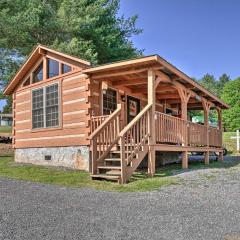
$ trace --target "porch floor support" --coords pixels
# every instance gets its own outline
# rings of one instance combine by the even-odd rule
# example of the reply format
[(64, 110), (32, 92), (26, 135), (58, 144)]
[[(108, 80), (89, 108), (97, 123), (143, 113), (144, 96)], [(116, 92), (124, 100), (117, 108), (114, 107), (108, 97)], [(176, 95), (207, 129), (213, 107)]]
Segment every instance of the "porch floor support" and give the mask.
[(187, 169), (188, 167), (188, 152), (186, 151), (185, 150), (182, 154), (182, 167), (183, 169)]
[(152, 177), (153, 176), (155, 175), (155, 170), (156, 154), (154, 145), (156, 144), (155, 127), (155, 117), (154, 119), (155, 113), (155, 88), (156, 82), (155, 84), (156, 76), (154, 70), (150, 69), (148, 71), (148, 104), (152, 104), (152, 107), (149, 116), (148, 126), (148, 130), (150, 134), (148, 144), (149, 142), (148, 159), (148, 175)]
[(206, 151), (204, 154), (204, 161), (205, 165), (208, 165), (209, 163), (209, 151)]

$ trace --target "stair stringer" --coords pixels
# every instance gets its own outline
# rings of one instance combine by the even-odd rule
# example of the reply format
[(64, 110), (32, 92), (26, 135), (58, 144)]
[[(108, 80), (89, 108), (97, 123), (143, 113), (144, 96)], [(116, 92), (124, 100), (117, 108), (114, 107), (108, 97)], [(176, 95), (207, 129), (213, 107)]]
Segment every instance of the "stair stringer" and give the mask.
[(132, 175), (139, 165), (143, 160), (147, 154), (148, 152), (148, 146), (147, 144), (143, 146), (141, 151), (139, 151), (136, 155), (137, 158), (131, 162), (131, 166), (127, 166), (126, 171), (126, 180), (128, 181), (131, 177)]

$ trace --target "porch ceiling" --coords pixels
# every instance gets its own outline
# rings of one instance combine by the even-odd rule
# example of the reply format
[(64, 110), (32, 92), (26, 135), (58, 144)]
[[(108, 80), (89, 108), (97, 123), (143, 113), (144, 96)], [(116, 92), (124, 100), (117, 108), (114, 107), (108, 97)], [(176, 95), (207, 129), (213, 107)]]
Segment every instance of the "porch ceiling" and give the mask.
[[(213, 94), (204, 88), (199, 84), (173, 66), (165, 60), (161, 58), (157, 55), (151, 56), (137, 59), (114, 63), (88, 69), (84, 70), (84, 73), (88, 74), (91, 78), (96, 80), (103, 81), (107, 81), (111, 82), (112, 86), (117, 88), (126, 87), (134, 94), (141, 94), (145, 96), (147, 95), (147, 91), (148, 69), (153, 69), (157, 71), (160, 71), (166, 75), (172, 80), (176, 81), (184, 85), (188, 89), (196, 93), (199, 97), (203, 97), (208, 100), (212, 102), (216, 106), (225, 109), (230, 107)], [(178, 106), (181, 102), (181, 100), (177, 90), (171, 83), (165, 82), (161, 82), (156, 89), (156, 100), (161, 103), (168, 103), (174, 107)], [(191, 97), (188, 104), (188, 109), (202, 109), (202, 102), (195, 97)]]

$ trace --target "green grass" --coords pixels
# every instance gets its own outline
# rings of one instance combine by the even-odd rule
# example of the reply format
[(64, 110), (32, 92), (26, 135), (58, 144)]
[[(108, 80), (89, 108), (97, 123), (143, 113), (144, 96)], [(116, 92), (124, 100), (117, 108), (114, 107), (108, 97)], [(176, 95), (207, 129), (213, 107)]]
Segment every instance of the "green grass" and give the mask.
[(177, 183), (176, 178), (170, 176), (169, 171), (159, 171), (154, 178), (148, 178), (147, 174), (139, 172), (132, 177), (130, 183), (124, 185), (120, 185), (116, 183), (107, 181), (92, 181), (88, 173), (84, 171), (76, 171), (72, 170), (49, 167), (39, 166), (27, 164), (18, 164), (13, 161), (13, 157), (6, 156), (4, 157), (0, 157), (0, 177), (4, 177), (9, 178), (50, 184), (54, 184), (69, 187), (87, 188), (91, 188), (99, 190), (114, 191), (125, 192), (148, 191), (159, 189), (161, 187), (166, 186)]
[(231, 139), (231, 136), (236, 136), (236, 132), (224, 132), (223, 135), (223, 143), (224, 145), (227, 149), (229, 153), (230, 154), (235, 155), (239, 155), (239, 153), (237, 153), (236, 148), (237, 148), (236, 139)]
[[(145, 170), (140, 171), (133, 175), (129, 183), (124, 185), (120, 185), (115, 182), (91, 180), (89, 173), (86, 172), (53, 167), (38, 166), (29, 164), (19, 164), (14, 162), (12, 156), (0, 156), (0, 177), (3, 177), (42, 183), (52, 184), (69, 187), (86, 188), (109, 191), (128, 192), (143, 192), (157, 190), (164, 186), (182, 183), (177, 176), (177, 175), (185, 171), (181, 169), (181, 164), (171, 164), (157, 169), (155, 177), (151, 178), (148, 177)], [(240, 165), (240, 161), (220, 162), (214, 161), (207, 166), (202, 163), (204, 162), (190, 162), (189, 166), (189, 170), (195, 171), (194, 170), (210, 168), (228, 168), (233, 169), (235, 167)], [(213, 179), (212, 175), (205, 178)]]
[(0, 126), (0, 133), (11, 133), (12, 131), (12, 127), (10, 126)]

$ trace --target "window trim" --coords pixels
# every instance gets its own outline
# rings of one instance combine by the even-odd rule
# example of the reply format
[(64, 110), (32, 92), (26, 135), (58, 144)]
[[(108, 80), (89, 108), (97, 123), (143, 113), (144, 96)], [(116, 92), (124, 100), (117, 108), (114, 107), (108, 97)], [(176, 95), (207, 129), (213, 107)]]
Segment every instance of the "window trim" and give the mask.
[[(109, 85), (107, 89), (110, 89), (115, 91), (116, 93), (116, 104), (118, 104), (119, 96), (119, 90), (113, 87), (110, 86)], [(104, 115), (103, 112), (103, 96), (104, 92), (103, 94), (103, 89), (101, 89), (101, 114)]]
[[(31, 89), (31, 132), (38, 132), (45, 131), (62, 129), (63, 128), (62, 123), (62, 97), (61, 92), (62, 86), (60, 81), (56, 81), (56, 82), (51, 83), (41, 86)], [(58, 117), (59, 122), (58, 126), (54, 126), (46, 127), (46, 91), (46, 87), (48, 87), (54, 85), (57, 84), (58, 86)], [(43, 104), (44, 122), (44, 127), (42, 128), (33, 128), (33, 114), (32, 103), (33, 91), (36, 90), (44, 88), (43, 93)]]

